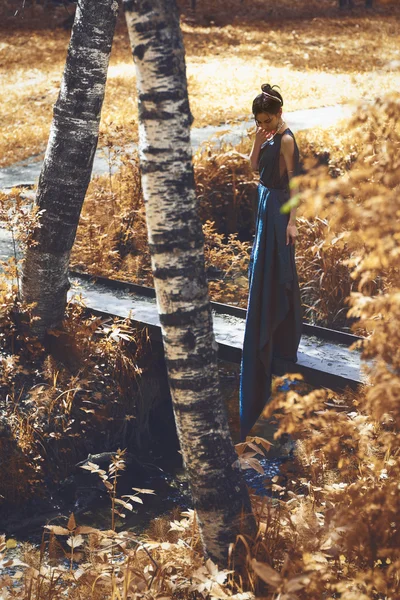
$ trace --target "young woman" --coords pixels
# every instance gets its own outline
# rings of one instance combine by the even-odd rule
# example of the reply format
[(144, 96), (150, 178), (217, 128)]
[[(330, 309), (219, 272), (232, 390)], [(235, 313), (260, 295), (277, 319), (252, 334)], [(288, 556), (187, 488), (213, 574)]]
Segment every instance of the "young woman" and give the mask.
[(295, 242), (297, 234), (295, 209), (290, 210), (290, 214), (281, 212), (281, 208), (290, 198), (289, 182), (299, 171), (299, 151), (293, 134), (282, 118), (283, 99), (280, 93), (268, 84), (263, 84), (261, 93), (254, 99), (252, 109), (257, 128), (253, 145), (249, 158), (252, 168), (259, 171), (260, 181), (258, 187), (258, 208), (255, 237), (250, 259), (249, 272), (249, 296), (241, 367), (240, 398), (241, 435), (243, 440), (259, 416), (270, 397), (272, 376), (272, 358), (280, 358), (296, 362), (298, 345), (300, 341), (302, 320), (299, 288), (295, 262)]

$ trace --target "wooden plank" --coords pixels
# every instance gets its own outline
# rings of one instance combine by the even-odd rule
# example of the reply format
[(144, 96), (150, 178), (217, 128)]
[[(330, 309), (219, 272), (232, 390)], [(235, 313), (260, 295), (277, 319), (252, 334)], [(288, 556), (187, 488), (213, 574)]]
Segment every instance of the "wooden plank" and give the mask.
[[(349, 351), (347, 346), (328, 341), (318, 337), (303, 335), (299, 349), (297, 363), (274, 361), (273, 370), (274, 374), (282, 374), (286, 372), (300, 372), (310, 384), (317, 387), (324, 386), (333, 389), (342, 389), (347, 386), (354, 388), (366, 379), (362, 372), (362, 363), (359, 351)], [(138, 327), (148, 327), (150, 336), (154, 339), (161, 340), (161, 329), (155, 299), (138, 295), (132, 292), (127, 285), (112, 290), (110, 286), (75, 277), (72, 279), (73, 287), (69, 293), (70, 299), (74, 294), (81, 293), (86, 305), (92, 311), (105, 316), (129, 317)], [(240, 364), (244, 334), (245, 320), (241, 317), (213, 312), (214, 333), (219, 347), (219, 357), (230, 362)]]

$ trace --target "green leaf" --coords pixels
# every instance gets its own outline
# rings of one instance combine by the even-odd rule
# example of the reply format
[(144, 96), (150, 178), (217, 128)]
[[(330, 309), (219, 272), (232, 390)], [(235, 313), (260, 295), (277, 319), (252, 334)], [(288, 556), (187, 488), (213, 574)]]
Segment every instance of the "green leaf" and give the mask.
[(297, 207), (299, 203), (300, 198), (300, 194), (296, 194), (291, 198), (281, 207), (280, 212), (285, 214), (289, 213), (292, 209)]

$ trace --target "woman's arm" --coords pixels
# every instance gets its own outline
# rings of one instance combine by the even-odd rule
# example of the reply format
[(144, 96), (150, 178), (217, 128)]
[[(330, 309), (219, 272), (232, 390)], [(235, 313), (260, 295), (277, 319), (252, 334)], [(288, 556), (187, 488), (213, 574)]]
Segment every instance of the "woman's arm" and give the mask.
[[(293, 137), (289, 134), (285, 134), (282, 138), (281, 147), (281, 152), (284, 158), (288, 175), (289, 182), (293, 178), (294, 174), (294, 150), (295, 150)], [(290, 210), (289, 220), (287, 228), (286, 241), (287, 244), (294, 243), (297, 236), (296, 219), (296, 215), (297, 207), (295, 207)]]
[(268, 135), (266, 131), (259, 127), (257, 127), (256, 133), (252, 149), (249, 156), (250, 165), (254, 171), (258, 171), (259, 159), (260, 150), (262, 145), (266, 140)]

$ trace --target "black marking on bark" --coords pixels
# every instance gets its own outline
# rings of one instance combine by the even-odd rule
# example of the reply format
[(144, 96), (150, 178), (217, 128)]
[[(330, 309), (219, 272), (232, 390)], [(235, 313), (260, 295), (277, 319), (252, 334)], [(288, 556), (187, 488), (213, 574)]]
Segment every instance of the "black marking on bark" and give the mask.
[[(99, 116), (100, 116), (101, 111), (104, 98), (105, 97), (101, 98), (98, 97), (94, 99), (93, 106), (94, 113)], [(96, 146), (97, 144), (97, 139), (96, 141)]]
[[(215, 388), (216, 384), (216, 380), (214, 376), (205, 375), (196, 379), (191, 378), (189, 379), (175, 379), (172, 377), (169, 378), (170, 386), (173, 389), (190, 391), (197, 392)], [(174, 404), (175, 407), (175, 401)]]
[[(171, 278), (180, 277), (184, 278), (186, 280), (188, 276), (188, 270), (192, 271), (191, 272), (191, 279), (194, 279), (192, 274), (194, 269), (197, 276), (198, 281), (203, 281), (203, 278), (201, 276), (201, 269), (199, 269), (199, 264), (200, 258), (193, 257), (191, 260), (187, 260), (185, 265), (157, 268), (154, 269), (153, 272), (154, 277), (162, 280), (166, 280)], [(190, 267), (190, 261), (193, 264)], [(204, 265), (202, 268), (204, 269)]]
[[(195, 199), (195, 187), (194, 174), (190, 155), (184, 151), (180, 153), (181, 158), (180, 163), (180, 172), (178, 177), (176, 174), (176, 159), (170, 160), (166, 156), (163, 167), (163, 171), (165, 174), (165, 187), (168, 191), (169, 196), (180, 198), (180, 203), (185, 206), (187, 205), (186, 199), (188, 195), (193, 195)], [(196, 212), (192, 212), (193, 218), (198, 218), (198, 205), (196, 201)], [(143, 168), (148, 168), (150, 160), (143, 163)], [(184, 169), (182, 164), (185, 160), (186, 164)], [(171, 145), (173, 145), (174, 140), (171, 140)], [(179, 156), (177, 152), (173, 153)], [(157, 164), (158, 169), (161, 168)]]
[[(207, 350), (197, 355), (193, 355), (184, 359), (167, 359), (166, 361), (168, 369), (171, 369), (171, 371), (182, 371), (188, 369), (197, 369), (205, 367), (209, 365), (213, 365), (216, 358), (216, 354), (213, 350), (208, 348)], [(194, 334), (189, 330), (183, 338), (183, 341), (187, 337), (188, 345), (193, 343), (191, 335), (194, 339)], [(195, 347), (193, 345), (192, 349)]]
[[(174, 135), (174, 139), (175, 143), (177, 142), (181, 142), (186, 143), (190, 142), (190, 129), (187, 133), (185, 132), (184, 132), (180, 135), (179, 133), (175, 132)], [(187, 124), (190, 125), (190, 122)]]
[(188, 238), (185, 231), (177, 231), (175, 237), (179, 239), (174, 239), (173, 232), (169, 232), (170, 239), (162, 242), (149, 244), (149, 250), (152, 255), (172, 252), (176, 250), (189, 251), (203, 248), (203, 237), (199, 237), (198, 232), (193, 236), (193, 239)]
[[(197, 415), (200, 414), (207, 415), (207, 428), (220, 431), (220, 426), (217, 420), (218, 415), (215, 411), (216, 402), (215, 402), (217, 394), (213, 394), (211, 389), (207, 397), (200, 400), (185, 402), (174, 401), (174, 411), (180, 415), (193, 413)], [(211, 457), (216, 449), (213, 445), (213, 449), (208, 452), (203, 452), (203, 454), (198, 456), (198, 458), (202, 459), (206, 457)], [(179, 388), (183, 390), (188, 388)]]
[(151, 155), (156, 156), (164, 154), (169, 154), (171, 151), (169, 147), (161, 148), (157, 148), (153, 146), (148, 146), (145, 150), (146, 155)]
[[(145, 161), (147, 162), (142, 161), (141, 164), (140, 168), (142, 175), (145, 175), (157, 172), (161, 171), (160, 170), (160, 166), (157, 162), (151, 161)], [(145, 199), (144, 201), (146, 202), (149, 200)]]
[[(199, 220), (197, 212), (197, 204), (195, 198), (193, 198), (194, 207), (190, 207), (186, 210), (183, 208), (179, 210), (175, 220), (174, 226), (170, 230), (166, 230), (161, 233), (157, 233), (153, 234), (153, 244), (157, 245), (172, 244), (174, 241), (179, 244), (184, 242), (197, 244), (204, 239), (204, 236), (200, 220)], [(184, 225), (180, 225), (183, 221)]]
[(180, 308), (173, 313), (167, 314), (159, 314), (160, 323), (165, 326), (179, 326), (190, 325), (195, 323), (196, 318), (202, 313), (209, 310), (210, 306), (209, 301), (207, 303), (193, 309), (189, 310), (182, 309)]
[[(193, 187), (189, 188), (190, 182), (194, 182), (194, 177), (192, 172), (181, 172), (179, 180), (173, 177), (171, 172), (171, 179), (166, 179), (165, 184), (173, 187), (169, 191), (171, 195), (176, 195), (176, 189), (182, 190), (182, 184), (187, 189), (187, 193), (193, 194)], [(147, 174), (157, 172), (162, 168), (165, 173), (175, 164), (175, 160), (168, 160), (171, 154), (170, 150), (164, 152), (165, 157), (162, 167), (160, 166), (159, 162), (151, 161), (145, 159), (141, 161), (141, 170), (142, 174)], [(174, 157), (182, 157), (181, 164), (186, 161), (187, 165), (187, 171), (191, 171), (191, 167), (189, 150), (174, 150)], [(169, 140), (172, 147), (173, 145), (173, 140)], [(147, 152), (147, 148), (142, 151), (146, 154)], [(183, 196), (188, 196), (185, 192)]]
[[(167, 29), (166, 22), (162, 20), (157, 21), (156, 19), (150, 19), (148, 20), (139, 22), (135, 24), (135, 28), (138, 34), (140, 34), (144, 38), (144, 34), (148, 34), (147, 37), (152, 40), (154, 45), (156, 45), (155, 41), (156, 41), (159, 33)], [(163, 45), (166, 50), (168, 49), (168, 44), (166, 41)]]
[(182, 173), (180, 178), (177, 183), (178, 183), (177, 189), (180, 190), (180, 185), (184, 189), (188, 188), (189, 189), (195, 189), (195, 185), (194, 172), (192, 166), (191, 164), (190, 167), (183, 172)]
[(140, 44), (136, 46), (133, 52), (133, 56), (139, 58), (137, 59), (142, 60), (144, 56), (146, 51), (146, 47), (145, 44)]
[[(170, 230), (166, 230), (158, 234), (157, 233), (153, 234), (153, 244), (158, 245), (171, 244), (171, 248), (174, 241), (178, 243), (185, 242), (189, 243), (193, 242), (198, 243), (204, 239), (201, 223), (198, 217), (196, 206), (187, 210), (182, 209), (178, 211)], [(182, 221), (185, 225), (181, 225)]]
[(182, 102), (184, 105), (186, 96), (185, 91), (186, 90), (177, 88), (170, 91), (164, 91), (156, 90), (149, 92), (145, 92), (139, 93), (138, 98), (139, 102), (153, 102), (157, 104), (161, 102)]
[[(171, 230), (166, 230), (160, 233), (153, 234), (153, 243), (156, 244), (171, 243), (174, 241), (193, 241), (203, 239), (204, 235), (197, 211), (197, 203), (195, 198), (191, 199), (192, 207), (188, 206), (187, 194), (185, 200), (185, 208), (182, 206), (183, 202), (180, 203), (176, 216), (172, 215), (171, 214), (172, 220)], [(189, 191), (193, 194), (193, 189)]]
[[(196, 337), (191, 329), (188, 329), (182, 339), (182, 343), (190, 350), (194, 349), (196, 345)], [(198, 364), (199, 358), (200, 357), (192, 357), (185, 360), (189, 361), (189, 362), (193, 360), (194, 364)], [(184, 360), (183, 363), (185, 362)]]
[(176, 120), (176, 113), (167, 111), (158, 108), (154, 110), (150, 110), (144, 107), (141, 103), (139, 106), (139, 115), (142, 122), (149, 121), (161, 121)]
[[(168, 174), (168, 172), (180, 172), (179, 179), (184, 178), (187, 171), (192, 170), (192, 155), (188, 139), (184, 140), (185, 144), (185, 148), (177, 146), (182, 139), (176, 137), (166, 140), (167, 145), (160, 148), (160, 157), (163, 152), (163, 163), (161, 167), (159, 160), (157, 163), (158, 169), (163, 171), (163, 173)], [(144, 156), (141, 163), (144, 166), (153, 161), (147, 159), (147, 152), (151, 153), (151, 146), (143, 144), (142, 149)], [(190, 192), (195, 197), (195, 192), (193, 188)], [(171, 152), (171, 148), (174, 148), (173, 156)], [(166, 179), (166, 182), (169, 183), (170, 179)], [(175, 181), (175, 178), (170, 181)]]

